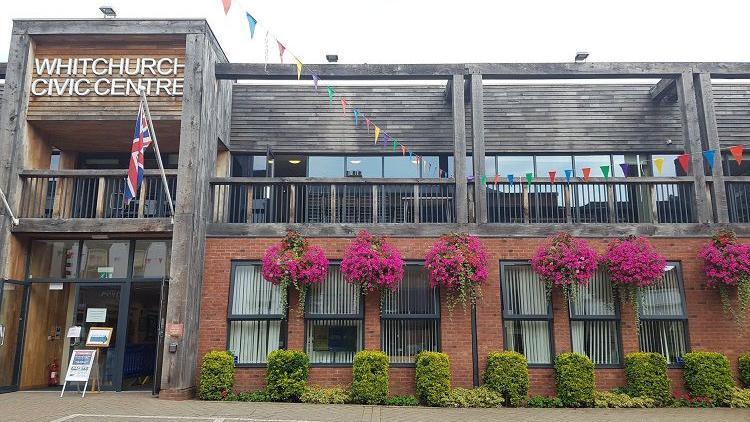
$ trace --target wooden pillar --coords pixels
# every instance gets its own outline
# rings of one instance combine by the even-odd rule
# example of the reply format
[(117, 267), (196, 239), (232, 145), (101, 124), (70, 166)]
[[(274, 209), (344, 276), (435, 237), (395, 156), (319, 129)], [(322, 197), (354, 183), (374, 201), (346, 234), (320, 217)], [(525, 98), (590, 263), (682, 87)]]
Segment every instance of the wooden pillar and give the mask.
[(706, 191), (706, 181), (703, 163), (702, 146), (700, 134), (699, 118), (692, 72), (683, 72), (677, 80), (677, 92), (681, 115), (685, 153), (690, 154), (690, 166), (694, 179), (694, 202), (698, 224), (711, 222), (712, 218), (711, 204), (707, 200)]
[(716, 222), (721, 223), (729, 223), (729, 217), (726, 192), (726, 188), (723, 171), (723, 164), (721, 154), (721, 148), (714, 105), (714, 100), (710, 73), (701, 73), (696, 75), (695, 82), (698, 108), (701, 112), (700, 115), (704, 137), (706, 140), (706, 148), (718, 152), (718, 160), (713, 163), (712, 175), (713, 179), (713, 196), (716, 213)]
[(464, 75), (453, 75), (451, 84), (452, 94), (452, 108), (454, 136), (454, 166), (455, 188), (456, 222), (460, 224), (468, 224), (467, 188), (466, 153), (465, 118), (464, 93)]
[(483, 97), (483, 86), (481, 74), (471, 74), (471, 94), (472, 128), (474, 180), (474, 199), (476, 222), (480, 224), (487, 223), (487, 207), (486, 184), (480, 182), (485, 174), (485, 143), (484, 120)]

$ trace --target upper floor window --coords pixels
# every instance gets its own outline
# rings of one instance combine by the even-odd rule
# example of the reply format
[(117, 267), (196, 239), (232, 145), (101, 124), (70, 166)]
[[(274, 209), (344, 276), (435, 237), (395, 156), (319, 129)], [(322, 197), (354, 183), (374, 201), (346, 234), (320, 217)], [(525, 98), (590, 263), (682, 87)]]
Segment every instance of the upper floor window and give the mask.
[(750, 153), (744, 153), (741, 163), (737, 163), (734, 157), (730, 154), (726, 154), (723, 156), (724, 172), (725, 175), (734, 176), (750, 176)]
[(619, 322), (619, 312), (616, 303), (612, 285), (606, 273), (600, 269), (596, 273), (587, 286), (581, 286), (576, 297), (570, 301), (569, 311), (571, 328), (572, 348), (574, 352), (586, 355), (597, 365), (619, 365), (621, 362)]
[(497, 156), (497, 173), (503, 177), (505, 177), (509, 174), (516, 176), (522, 176), (528, 173), (534, 173), (534, 156), (523, 156), (509, 155), (507, 156)]

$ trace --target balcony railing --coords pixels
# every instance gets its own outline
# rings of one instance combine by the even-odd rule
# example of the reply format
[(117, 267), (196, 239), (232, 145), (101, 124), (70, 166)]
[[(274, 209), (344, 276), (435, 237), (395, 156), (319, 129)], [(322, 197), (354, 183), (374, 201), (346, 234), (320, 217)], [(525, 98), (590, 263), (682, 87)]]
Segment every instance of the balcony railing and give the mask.
[(726, 181), (726, 190), (729, 219), (730, 223), (750, 223), (750, 177), (734, 177)]
[(454, 194), (455, 188), (453, 179), (374, 179), (352, 178), (320, 179), (316, 178), (216, 178), (211, 181), (212, 203), (212, 221), (216, 223), (350, 223), (354, 224), (399, 223), (451, 223), (456, 221)]
[[(25, 170), (20, 175), (22, 182), (22, 195), (19, 213), (19, 218), (49, 218), (56, 219), (79, 218), (152, 218), (169, 217), (169, 206), (159, 171), (145, 171), (142, 185), (135, 198), (128, 206), (124, 205), (124, 193), (126, 189), (126, 170)], [(167, 180), (172, 198), (175, 198), (176, 184), (176, 171), (167, 171)]]
[(487, 215), (489, 223), (688, 223), (695, 222), (693, 183), (693, 177), (675, 177), (671, 178), (619, 178), (606, 180), (597, 178), (587, 182), (560, 182), (553, 184), (538, 178), (529, 185), (526, 182), (487, 184)]

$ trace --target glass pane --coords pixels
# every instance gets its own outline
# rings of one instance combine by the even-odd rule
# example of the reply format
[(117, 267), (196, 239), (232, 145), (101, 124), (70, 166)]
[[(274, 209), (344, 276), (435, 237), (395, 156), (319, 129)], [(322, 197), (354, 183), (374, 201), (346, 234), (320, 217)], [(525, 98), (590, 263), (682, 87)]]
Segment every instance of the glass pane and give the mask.
[(566, 169), (573, 169), (571, 156), (536, 156), (536, 177), (548, 177), (550, 171), (555, 171), (557, 176), (564, 176)]
[(382, 325), (382, 344), (383, 350), (389, 357), (391, 363), (414, 363), (415, 359), (417, 353), (424, 350), (431, 351), (439, 351), (438, 343), (439, 333), (439, 321), (434, 319), (430, 320), (411, 320), (385, 319)]
[[(244, 154), (232, 154), (232, 160), (231, 177), (248, 177), (252, 176), (252, 172), (253, 156)], [(265, 158), (261, 161), (264, 162)]]
[(362, 320), (306, 320), (305, 325), (306, 334), (305, 351), (309, 355), (311, 363), (351, 363), (356, 352), (362, 349), (363, 339)]
[[(612, 157), (613, 161), (614, 173), (613, 173), (615, 177), (637, 177), (642, 175), (639, 166), (639, 154), (626, 154), (624, 155), (613, 155)], [(626, 168), (628, 172), (627, 176), (624, 172), (622, 164), (627, 164)]]
[(496, 167), (495, 157), (493, 156), (488, 156), (486, 157), (485, 158), (485, 175), (489, 177), (493, 177), (497, 174)]
[[(470, 155), (466, 157), (466, 174), (468, 178), (473, 174), (473, 159)], [(454, 168), (454, 159), (451, 154), (448, 158), (448, 171), (449, 177), (455, 177)]]
[(661, 281), (656, 283), (649, 287), (640, 289), (640, 316), (645, 317), (681, 316), (685, 315), (679, 280), (678, 267), (674, 265), (668, 265), (664, 276)]
[(158, 240), (154, 241), (138, 240), (135, 245), (133, 269), (133, 277), (156, 278), (169, 277), (171, 245), (171, 241)]
[(31, 246), (31, 260), (28, 278), (57, 278), (64, 279), (75, 278), (77, 274), (79, 243), (78, 241), (58, 241), (34, 240)]
[[(120, 369), (117, 363), (117, 354), (120, 347), (117, 343), (118, 334), (117, 330), (121, 289), (117, 287), (81, 286), (78, 291), (78, 299), (76, 317), (76, 325), (82, 326), (81, 339), (85, 343), (90, 327), (109, 327), (113, 328), (111, 335), (109, 346), (105, 348), (99, 348), (97, 354), (102, 386), (112, 389), (115, 385), (115, 374)], [(104, 321), (97, 320), (93, 321), (89, 314), (89, 309), (105, 310)]]
[(262, 320), (260, 321), (230, 321), (229, 326), (229, 333), (228, 350), (232, 352), (237, 358), (239, 364), (266, 363), (268, 353), (284, 347), (283, 339), (282, 335), (284, 326), (282, 320)]
[(579, 287), (579, 292), (575, 299), (571, 300), (570, 307), (571, 316), (615, 316), (615, 303), (612, 285), (606, 272), (600, 269), (594, 275), (587, 286), (583, 286)]
[(306, 313), (318, 315), (341, 315), (345, 314), (356, 315), (360, 315), (360, 295), (358, 286), (345, 281), (338, 265), (331, 265), (329, 269), (327, 278), (323, 283), (314, 285), (309, 289), (306, 301)]
[(267, 170), (267, 157), (264, 155), (254, 155), (253, 158), (253, 164), (252, 177), (265, 177), (268, 175)]
[(96, 279), (123, 278), (127, 277), (127, 272), (130, 241), (125, 241), (86, 240), (83, 245), (81, 261), (81, 278), (88, 279)]
[(533, 272), (531, 265), (526, 264), (522, 265), (507, 265), (503, 267), (502, 285), (503, 303), (503, 309), (505, 314), (510, 315), (524, 315), (547, 316), (549, 312), (548, 302), (544, 284), (537, 274)]
[[(653, 175), (657, 177), (661, 176), (665, 177), (682, 176), (686, 175), (686, 174), (681, 167), (677, 159), (678, 155), (674, 154), (654, 154), (651, 159)], [(660, 173), (655, 163), (657, 159), (663, 160), (662, 170)]]
[(685, 337), (685, 325), (683, 321), (679, 320), (655, 321), (641, 320), (641, 325), (639, 337), (640, 352), (653, 352), (663, 354), (667, 359), (668, 363), (673, 364), (678, 363), (686, 352)]
[(335, 178), (344, 177), (345, 173), (344, 167), (345, 163), (345, 157), (325, 156), (310, 156), (308, 159), (308, 175), (311, 177), (324, 177)]
[(430, 287), (426, 272), (423, 266), (419, 265), (407, 265), (405, 268), (404, 277), (399, 287), (395, 292), (387, 291), (382, 294), (381, 311), (382, 315), (405, 314), (412, 315), (416, 314), (429, 315), (438, 315), (438, 299), (437, 290)]
[(527, 359), (529, 364), (551, 364), (550, 335), (549, 321), (529, 321), (507, 320), (504, 322), (505, 340), (505, 349), (515, 351), (524, 355)]
[(358, 157), (346, 157), (346, 176), (372, 178), (379, 178), (383, 177), (382, 165), (383, 165), (382, 157), (367, 157), (362, 156)]
[[(575, 156), (575, 175), (578, 177), (583, 177), (583, 168), (591, 168), (590, 177), (603, 177), (601, 166), (610, 166), (610, 155), (582, 155), (580, 156)], [(610, 177), (613, 174), (610, 168), (609, 173)], [(619, 168), (618, 164), (615, 165)]]
[(419, 167), (411, 162), (410, 158), (407, 156), (386, 156), (384, 159), (384, 177), (389, 178), (419, 178)]
[(439, 157), (435, 156), (423, 156), (421, 163), (421, 177), (426, 178), (439, 178)]
[(238, 265), (235, 267), (234, 278), (232, 288), (232, 302), (231, 315), (278, 315), (282, 314), (280, 302), (280, 288), (272, 283), (265, 280), (261, 274), (261, 267), (258, 265)]
[(161, 283), (155, 282), (144, 282), (140, 283), (132, 283), (128, 311), (128, 324), (123, 366), (123, 386), (140, 389), (152, 385), (155, 374), (155, 364), (158, 341)]
[(0, 285), (2, 298), (0, 304), (0, 327), (2, 339), (2, 346), (0, 346), (0, 387), (4, 387), (13, 385), (13, 378), (16, 360), (18, 334), (21, 329), (19, 316), (21, 315), (21, 311), (24, 293), (24, 287), (21, 285), (0, 281)]
[(608, 365), (619, 364), (620, 360), (619, 343), (619, 334), (617, 322), (612, 320), (606, 321), (589, 320), (585, 321), (571, 321), (571, 325), (572, 347), (574, 352), (583, 354), (587, 356), (596, 364)]
[(743, 153), (743, 159), (739, 165), (731, 154), (725, 155), (725, 168), (726, 166), (725, 174), (736, 176), (750, 176), (750, 153)]
[(530, 173), (534, 173), (534, 165), (532, 156), (498, 156), (497, 159), (498, 174), (505, 177), (510, 174), (519, 177), (517, 178), (525, 177), (525, 174)]

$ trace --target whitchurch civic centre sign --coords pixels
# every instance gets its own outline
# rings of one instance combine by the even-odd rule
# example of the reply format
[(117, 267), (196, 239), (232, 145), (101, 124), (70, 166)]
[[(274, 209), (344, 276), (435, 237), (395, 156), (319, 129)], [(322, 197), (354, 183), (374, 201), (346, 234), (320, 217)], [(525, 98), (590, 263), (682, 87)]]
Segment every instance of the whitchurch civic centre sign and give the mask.
[(154, 57), (134, 58), (123, 57), (111, 58), (97, 57), (99, 58), (36, 58), (34, 65), (35, 74), (31, 84), (31, 95), (36, 96), (121, 96), (138, 95), (139, 89), (144, 90), (146, 95), (153, 96), (163, 95), (170, 96), (182, 96), (184, 84), (183, 72), (185, 64), (175, 57), (152, 58)]

